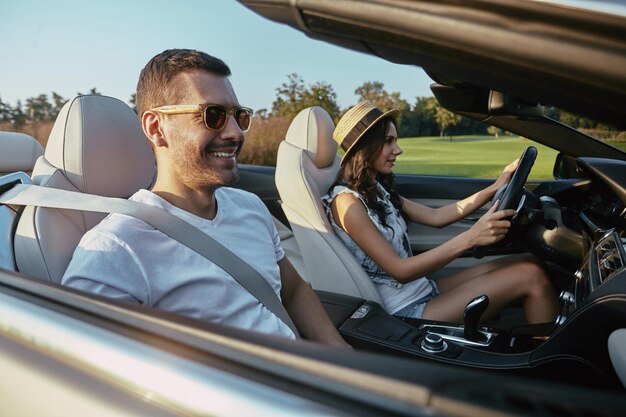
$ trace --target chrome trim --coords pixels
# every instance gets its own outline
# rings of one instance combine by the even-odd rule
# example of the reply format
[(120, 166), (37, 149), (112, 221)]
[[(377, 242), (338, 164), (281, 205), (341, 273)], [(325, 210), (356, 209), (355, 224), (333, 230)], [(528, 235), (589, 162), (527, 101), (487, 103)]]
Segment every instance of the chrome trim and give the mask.
[(526, 194), (522, 194), (518, 205), (513, 216), (512, 215), (512, 219), (516, 219), (521, 210), (524, 206), (526, 198)]
[(539, 198), (540, 202), (545, 203), (554, 204), (560, 207), (560, 205), (556, 199), (552, 197), (548, 196), (542, 196)]
[(0, 293), (0, 334), (106, 382), (122, 388), (147, 402), (187, 416), (203, 415), (220, 416), (244, 415), (301, 416), (334, 416), (342, 414), (325, 406), (229, 373), (178, 356), (113, 332), (11, 296)]
[(497, 333), (489, 331), (484, 327), (477, 331), (485, 338), (481, 341), (474, 341), (466, 339), (464, 335), (464, 330), (463, 326), (432, 325), (428, 324), (423, 324), (418, 328), (425, 330), (430, 334), (436, 334), (440, 336), (444, 339), (464, 345), (473, 346), (486, 347), (490, 345), (497, 335)]
[(575, 297), (571, 292), (564, 290), (562, 290), (559, 296), (559, 300), (566, 306), (575, 302)]
[(567, 320), (567, 316), (562, 314), (559, 314), (556, 318), (555, 320), (555, 324), (557, 327), (563, 325), (566, 321)]
[[(421, 349), (429, 353), (440, 353), (446, 351), (448, 346), (447, 344), (440, 335), (432, 333), (427, 333), (427, 334), (424, 338), (420, 344)], [(440, 338), (441, 346), (441, 347), (436, 349), (428, 347), (428, 337), (435, 335), (439, 337)]]

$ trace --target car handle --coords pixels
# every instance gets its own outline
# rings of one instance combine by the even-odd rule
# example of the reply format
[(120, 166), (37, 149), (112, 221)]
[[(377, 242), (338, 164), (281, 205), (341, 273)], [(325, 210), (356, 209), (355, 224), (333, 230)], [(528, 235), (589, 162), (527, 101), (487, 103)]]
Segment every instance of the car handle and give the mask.
[(461, 223), (473, 223), (477, 222), (480, 218), (481, 217), (467, 217), (460, 220)]

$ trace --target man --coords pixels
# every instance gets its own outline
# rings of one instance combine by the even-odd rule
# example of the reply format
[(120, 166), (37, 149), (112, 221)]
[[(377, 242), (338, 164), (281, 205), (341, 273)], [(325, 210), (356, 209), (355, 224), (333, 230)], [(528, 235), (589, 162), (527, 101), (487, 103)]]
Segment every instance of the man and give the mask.
[[(237, 157), (245, 140), (243, 132), (250, 126), (252, 111), (240, 106), (229, 80), (230, 70), (224, 62), (207, 54), (191, 50), (167, 50), (152, 59), (141, 72), (137, 88), (137, 104), (143, 130), (153, 149), (157, 161), (158, 175), (152, 190), (139, 190), (130, 199), (162, 208), (190, 223), (211, 236), (246, 261), (270, 283), (304, 338), (339, 346), (347, 346), (333, 325), (315, 294), (300, 277), (283, 252), (276, 229), (267, 208), (254, 194), (226, 187), (238, 178)], [(65, 285), (117, 299), (145, 304), (196, 318), (252, 330), (295, 338), (291, 329), (223, 270), (202, 256), (137, 219), (113, 213), (83, 237), (62, 280)]]

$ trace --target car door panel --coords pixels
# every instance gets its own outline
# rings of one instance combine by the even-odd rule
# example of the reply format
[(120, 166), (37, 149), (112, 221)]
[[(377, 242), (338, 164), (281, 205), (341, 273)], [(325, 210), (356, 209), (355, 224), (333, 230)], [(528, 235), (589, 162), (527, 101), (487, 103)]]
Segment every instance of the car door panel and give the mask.
[[(420, 204), (436, 208), (451, 204), (484, 188), (494, 180), (472, 179), (453, 177), (440, 177), (399, 174), (397, 178), (398, 190), (402, 196)], [(414, 253), (423, 252), (438, 246), (472, 227), (475, 222), (488, 208), (484, 207), (464, 219), (442, 228), (437, 228), (410, 222), (408, 229), (410, 242)]]

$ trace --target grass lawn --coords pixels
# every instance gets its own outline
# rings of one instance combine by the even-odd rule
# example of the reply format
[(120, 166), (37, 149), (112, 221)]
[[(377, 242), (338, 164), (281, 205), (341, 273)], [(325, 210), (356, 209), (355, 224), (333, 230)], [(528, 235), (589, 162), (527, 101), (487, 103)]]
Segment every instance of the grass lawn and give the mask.
[(610, 142), (611, 145), (625, 152), (626, 152), (626, 142)]
[(398, 140), (403, 152), (399, 157), (393, 172), (433, 175), (474, 177), (481, 178), (496, 178), (507, 164), (521, 155), (525, 148), (532, 145), (538, 149), (538, 156), (529, 178), (534, 179), (551, 179), (553, 166), (557, 152), (544, 146), (523, 138), (507, 136), (496, 138), (492, 136), (456, 136), (451, 138), (429, 137), (405, 138)]

